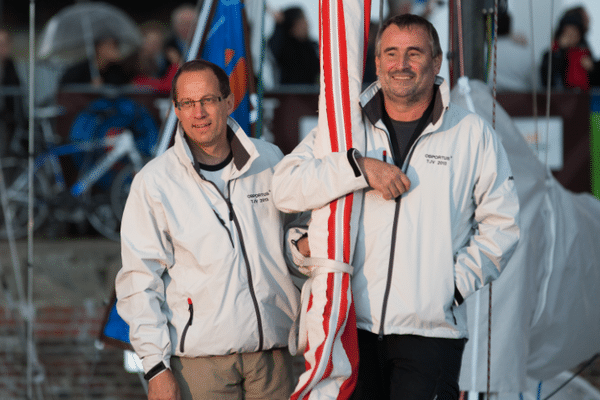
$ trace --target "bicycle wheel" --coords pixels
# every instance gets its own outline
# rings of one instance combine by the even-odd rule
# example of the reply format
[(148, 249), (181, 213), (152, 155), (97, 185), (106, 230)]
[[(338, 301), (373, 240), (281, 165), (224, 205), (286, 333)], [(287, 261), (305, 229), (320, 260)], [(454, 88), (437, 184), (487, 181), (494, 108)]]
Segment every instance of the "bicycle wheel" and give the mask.
[(120, 221), (121, 220), (126, 201), (128, 196), (133, 178), (135, 174), (135, 170), (132, 164), (127, 164), (116, 175), (111, 184), (110, 200), (113, 211)]
[(120, 241), (120, 220), (114, 213), (110, 203), (110, 195), (108, 191), (92, 188), (91, 190), (82, 195), (86, 211), (86, 217), (94, 229), (107, 238), (116, 241)]
[[(0, 239), (8, 239), (7, 219), (10, 219), (13, 233), (15, 238), (21, 238), (26, 236), (29, 218), (28, 209), (28, 163), (25, 158), (8, 157), (0, 160), (4, 181), (8, 206), (6, 210), (0, 205)], [(49, 198), (50, 188), (48, 180), (45, 174), (41, 170), (34, 174), (34, 196), (33, 219), (33, 227), (34, 231), (38, 228), (45, 222), (49, 215), (49, 208), (45, 198)]]

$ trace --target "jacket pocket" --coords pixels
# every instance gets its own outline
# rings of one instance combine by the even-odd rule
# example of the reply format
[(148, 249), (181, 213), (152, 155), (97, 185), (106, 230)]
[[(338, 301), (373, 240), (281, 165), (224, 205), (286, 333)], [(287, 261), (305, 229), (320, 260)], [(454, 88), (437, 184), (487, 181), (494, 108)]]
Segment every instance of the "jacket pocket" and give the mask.
[(189, 327), (192, 325), (193, 321), (193, 304), (191, 298), (188, 298), (188, 302), (189, 318), (184, 328), (181, 336), (180, 347), (180, 352), (184, 354), (184, 348), (185, 340)]

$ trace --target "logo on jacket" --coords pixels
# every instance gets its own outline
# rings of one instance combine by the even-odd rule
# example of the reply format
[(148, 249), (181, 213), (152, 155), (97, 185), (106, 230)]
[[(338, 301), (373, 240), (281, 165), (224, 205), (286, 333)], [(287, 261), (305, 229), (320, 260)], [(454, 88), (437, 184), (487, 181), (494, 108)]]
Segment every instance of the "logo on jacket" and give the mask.
[(271, 191), (269, 190), (268, 192), (258, 193), (248, 194), (247, 196), (250, 200), (252, 204), (262, 203), (264, 202), (268, 202)]
[(437, 155), (431, 154), (425, 154), (425, 156), (427, 164), (437, 165), (441, 165), (445, 166), (449, 163), (452, 158), (452, 156)]

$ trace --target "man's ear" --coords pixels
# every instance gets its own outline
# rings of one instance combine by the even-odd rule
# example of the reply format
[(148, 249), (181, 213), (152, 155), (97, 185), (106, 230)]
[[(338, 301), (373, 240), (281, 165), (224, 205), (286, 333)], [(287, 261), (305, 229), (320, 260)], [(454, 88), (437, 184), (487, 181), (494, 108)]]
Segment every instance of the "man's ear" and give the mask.
[(235, 97), (233, 93), (230, 93), (228, 97), (223, 100), (227, 102), (226, 103), (228, 112), (228, 115), (232, 113), (235, 109)]
[(442, 54), (439, 54), (438, 56), (433, 59), (434, 65), (434, 70), (436, 75), (440, 74), (443, 58)]
[(172, 102), (176, 116), (179, 118), (179, 113), (180, 111), (175, 101), (172, 101)]

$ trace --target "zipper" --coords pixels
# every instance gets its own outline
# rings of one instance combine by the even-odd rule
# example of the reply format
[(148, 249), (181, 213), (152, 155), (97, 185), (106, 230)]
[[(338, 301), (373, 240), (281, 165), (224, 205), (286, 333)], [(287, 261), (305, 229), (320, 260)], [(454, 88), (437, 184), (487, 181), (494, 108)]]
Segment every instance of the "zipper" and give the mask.
[(193, 321), (193, 304), (191, 298), (188, 298), (188, 302), (189, 318), (187, 323), (186, 324), (182, 333), (180, 347), (180, 352), (184, 354), (184, 345), (187, 332)]
[[(231, 206), (229, 202), (215, 183), (207, 179), (200, 173), (199, 174), (200, 178), (206, 182), (212, 185), (219, 194), (225, 201), (228, 207), (229, 213), (229, 218), (231, 222)], [(221, 217), (217, 211), (213, 208), (213, 212), (221, 224), (227, 232), (231, 245), (235, 248), (233, 237), (231, 232), (225, 222)], [(228, 189), (229, 187), (229, 181), (228, 182)]]
[[(261, 316), (257, 298), (254, 288), (252, 274), (250, 267), (250, 264), (243, 237), (240, 225), (229, 198), (229, 197), (225, 199), (229, 207), (230, 215), (230, 220), (233, 221), (237, 229), (243, 257), (245, 261), (248, 280), (249, 289), (255, 310), (259, 334), (259, 346), (257, 351), (262, 351), (263, 349), (264, 335)], [(229, 181), (228, 184), (228, 191), (230, 196), (230, 188)]]
[[(383, 340), (385, 319), (391, 286), (391, 282), (394, 263), (395, 249), (395, 245), (397, 234), (400, 207), (401, 203), (401, 195), (396, 200), (396, 204), (393, 224), (393, 228), (390, 251), (390, 256), (388, 266), (388, 271), (386, 285), (382, 307), (382, 312), (378, 337), (379, 341)], [(420, 132), (412, 144), (406, 157), (404, 163), (403, 173), (406, 174), (413, 154), (416, 147), (423, 137), (433, 133), (431, 132), (425, 133), (425, 129), (430, 118), (435, 104), (435, 97), (433, 98), (424, 114), (422, 116), (413, 133)], [(393, 153), (393, 147), (391, 143), (390, 133), (389, 131), (385, 133)], [(395, 165), (397, 155), (392, 154), (393, 160)], [(433, 96), (437, 96), (437, 89)]]
[[(388, 265), (388, 270), (386, 284), (382, 306), (382, 311), (378, 338), (379, 342), (383, 340), (385, 319), (391, 288), (393, 268), (394, 264), (395, 250), (395, 245), (397, 237), (397, 231), (401, 201), (402, 196), (396, 197), (396, 203), (392, 229), (393, 229), (391, 241), (389, 262)], [(403, 172), (406, 174), (415, 148), (418, 143), (424, 135), (420, 135), (416, 141), (412, 145), (406, 160)]]
[(230, 200), (231, 196), (231, 181), (228, 181), (227, 186), (228, 195), (227, 197), (217, 189), (218, 193), (222, 196), (228, 207), (229, 213), (229, 220), (233, 222), (238, 233), (238, 237), (240, 242), (240, 246), (245, 263), (248, 279), (248, 285), (256, 315), (259, 334), (259, 347), (257, 351), (263, 351), (264, 335), (262, 323), (262, 319), (256, 294), (254, 289), (252, 273), (250, 267), (250, 263), (244, 241), (240, 224), (234, 211), (233, 206)]
[(234, 244), (233, 238), (231, 232), (228, 227), (227, 227), (225, 222), (220, 216), (214, 208), (213, 211), (215, 215), (221, 224), (225, 229), (226, 230), (230, 240), (232, 247), (235, 247)]
[[(243, 238), (241, 227), (233, 208), (233, 206), (230, 200), (231, 196), (231, 180), (227, 180), (227, 190), (228, 194), (226, 197), (219, 189), (214, 182), (205, 179), (203, 175), (199, 173), (201, 179), (213, 185), (216, 190), (226, 203), (229, 213), (229, 221), (233, 221), (237, 231), (243, 257), (245, 262), (248, 280), (249, 289), (256, 315), (259, 334), (259, 346), (257, 351), (262, 351), (264, 340), (264, 334), (261, 315), (257, 298), (254, 288), (252, 274), (250, 267), (250, 263)], [(229, 235), (232, 245), (234, 245), (233, 236), (223, 220), (213, 208), (213, 211), (221, 223), (226, 229)], [(187, 329), (188, 328), (184, 329), (184, 335)]]

